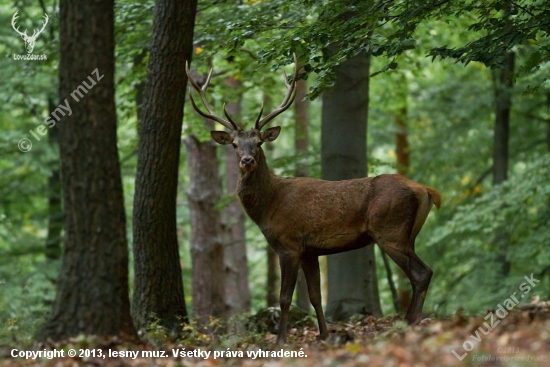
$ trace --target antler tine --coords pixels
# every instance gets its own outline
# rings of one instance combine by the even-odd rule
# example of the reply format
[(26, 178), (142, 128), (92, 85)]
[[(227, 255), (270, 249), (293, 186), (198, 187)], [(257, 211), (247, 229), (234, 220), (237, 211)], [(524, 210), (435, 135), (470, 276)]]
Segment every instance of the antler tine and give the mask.
[(211, 68), (208, 75), (206, 80), (202, 88), (200, 88), (204, 91), (206, 91), (207, 88), (210, 83), (211, 77), (213, 72), (213, 68)]
[(186, 60), (186, 73), (188, 77), (188, 79), (192, 85), (197, 91), (201, 89), (200, 88), (198, 85), (191, 76), (189, 70), (188, 66), (188, 62)]
[(283, 69), (283, 74), (286, 86), (288, 87), (287, 93), (284, 98), (280, 106), (265, 117), (260, 121), (256, 123), (256, 128), (259, 130), (275, 117), (281, 113), (288, 109), (294, 100), (295, 96), (295, 91), (298, 74), (298, 64), (296, 54), (293, 54), (294, 61), (295, 65), (295, 69), (292, 81), (288, 84), (286, 73)]
[(26, 31), (26, 29), (24, 33), (23, 33), (20, 31), (19, 30), (20, 25), (19, 27), (18, 25), (16, 29), (16, 21), (19, 16), (18, 15), (18, 11), (16, 11), (12, 18), (12, 23), (11, 21), (12, 27), (16, 32), (22, 36), (24, 35), (27, 36)]
[(255, 128), (259, 130), (262, 128), (258, 125), (260, 121), (264, 108), (264, 102), (262, 101), (261, 109), (255, 122)]
[(234, 122), (226, 109), (226, 105), (225, 102), (223, 107), (224, 113), (227, 118), (232, 125), (234, 130), (238, 130), (238, 128), (235, 122)]
[(204, 117), (209, 118), (211, 118), (209, 114), (204, 113), (203, 111), (199, 109), (195, 102), (193, 97), (191, 93), (191, 89), (189, 87), (189, 96), (192, 104), (194, 108), (198, 113)]
[(290, 85), (288, 82), (288, 77), (284, 69), (282, 69), (282, 70), (284, 77), (285, 84), (288, 88)]
[(45, 20), (43, 21), (43, 25), (42, 29), (37, 33), (42, 33), (46, 26), (48, 22), (49, 18), (47, 14), (45, 12), (44, 14), (44, 18)]
[[(200, 110), (196, 104), (189, 88), (189, 96), (193, 106), (196, 111), (202, 116), (218, 122), (230, 130), (236, 130), (237, 128), (236, 124), (232, 121), (228, 121), (216, 115), (212, 108), (208, 102), (206, 97), (205, 92), (209, 84), (212, 75), (213, 69), (210, 70), (208, 77), (202, 88), (197, 84), (191, 76), (188, 65), (188, 63), (186, 60), (186, 73), (191, 84), (198, 93), (204, 105), (208, 111), (208, 114)], [(225, 111), (225, 105), (224, 108)]]

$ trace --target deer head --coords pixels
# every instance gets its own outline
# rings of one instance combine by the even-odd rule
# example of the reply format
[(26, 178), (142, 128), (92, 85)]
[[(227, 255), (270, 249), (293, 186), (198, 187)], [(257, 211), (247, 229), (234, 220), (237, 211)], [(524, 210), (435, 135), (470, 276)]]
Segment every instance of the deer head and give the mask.
[(42, 33), (45, 28), (47, 24), (49, 19), (47, 14), (44, 14), (44, 19), (42, 28), (39, 30), (35, 30), (31, 36), (27, 35), (27, 29), (23, 32), (19, 32), (19, 27), (16, 28), (16, 20), (18, 17), (18, 12), (17, 10), (12, 19), (11, 23), (13, 28), (23, 39), (25, 43), (25, 47), (29, 55), (33, 51), (37, 37)]
[(279, 135), (281, 127), (273, 127), (261, 132), (261, 130), (267, 123), (290, 107), (295, 97), (295, 90), (298, 73), (298, 69), (296, 56), (294, 53), (295, 70), (292, 81), (289, 83), (286, 73), (283, 71), (284, 80), (287, 87), (287, 92), (280, 106), (262, 119), (263, 105), (252, 129), (245, 131), (235, 123), (227, 111), (224, 104), (224, 113), (227, 119), (217, 116), (208, 102), (205, 93), (210, 81), (212, 74), (212, 68), (202, 88), (191, 77), (187, 63), (186, 64), (186, 72), (191, 84), (199, 94), (204, 105), (209, 113), (204, 112), (197, 107), (190, 90), (189, 95), (194, 109), (202, 116), (218, 122), (227, 128), (230, 132), (222, 131), (211, 131), (211, 135), (216, 142), (223, 145), (228, 144), (232, 144), (237, 155), (240, 169), (246, 172), (251, 172), (256, 169), (259, 155), (261, 150), (261, 145), (265, 142), (270, 142), (275, 140)]

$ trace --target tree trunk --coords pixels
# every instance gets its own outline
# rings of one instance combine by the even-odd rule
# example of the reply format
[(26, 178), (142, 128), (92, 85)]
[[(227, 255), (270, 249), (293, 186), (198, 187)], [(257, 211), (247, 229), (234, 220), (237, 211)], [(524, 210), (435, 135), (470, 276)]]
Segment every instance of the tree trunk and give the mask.
[[(307, 93), (307, 82), (304, 80), (298, 80), (296, 84), (296, 93), (294, 105), (295, 119), (295, 150), (298, 155), (306, 153), (308, 149), (308, 115), (309, 101), (303, 99)], [(304, 273), (301, 267), (300, 267), (297, 279), (296, 290), (297, 295), (296, 302), (297, 306), (306, 311), (310, 311), (310, 304), (307, 285)], [(298, 163), (295, 169), (295, 177), (305, 177), (309, 176), (309, 171), (307, 165), (301, 165)]]
[(153, 316), (161, 320), (160, 324), (176, 334), (182, 332), (181, 323), (188, 320), (183, 289), (177, 237), (176, 214), (176, 205), (178, 174), (185, 89), (187, 81), (185, 70), (185, 60), (191, 60), (196, 6), (196, 0), (181, 2), (173, 0), (156, 0), (146, 88), (139, 131), (139, 143), (133, 217), (134, 250), (134, 269), (135, 275), (133, 305), (133, 316), (137, 327), (141, 330), (146, 330), (149, 326)]
[[(195, 320), (200, 327), (208, 328), (210, 316), (225, 319), (227, 315), (225, 299), (225, 271), (220, 212), (216, 206), (221, 197), (221, 181), (219, 175), (219, 162), (217, 156), (217, 146), (211, 141), (201, 142), (193, 135), (185, 137), (189, 175), (189, 182), (188, 197), (191, 219), (191, 241), (193, 309)], [(205, 120), (209, 129), (213, 130), (214, 124), (209, 120)]]
[(515, 53), (509, 52), (506, 58), (506, 65), (498, 71), (495, 93), (495, 118), (493, 162), (493, 185), (497, 185), (502, 183), (507, 180), (508, 162), (509, 123), (510, 119), (511, 99), (511, 94), (513, 86), (513, 76), (515, 60)]
[[(146, 82), (140, 81), (136, 83), (134, 88), (136, 92), (135, 98), (137, 121), (137, 127), (139, 133), (139, 127), (143, 118), (143, 108), (145, 95)], [(133, 60), (133, 69), (134, 71), (143, 66), (145, 60), (148, 54), (148, 49), (144, 48), (141, 52), (134, 55)]]
[[(62, 253), (61, 238), (64, 220), (61, 197), (61, 177), (60, 170), (57, 160), (52, 165), (51, 173), (48, 179), (48, 230), (45, 249), (45, 255), (48, 260), (56, 260), (60, 258)], [(49, 144), (52, 149), (57, 149), (59, 142), (59, 128), (55, 127), (49, 130), (48, 137)], [(58, 107), (50, 96), (48, 99), (49, 110), (50, 114)]]
[[(227, 316), (230, 317), (250, 310), (250, 294), (248, 282), (248, 269), (246, 247), (245, 214), (241, 204), (236, 197), (236, 189), (239, 173), (238, 163), (236, 157), (234, 149), (230, 144), (223, 147), (225, 154), (225, 174), (227, 195), (235, 196), (236, 200), (232, 201), (222, 214), (223, 220), (223, 230), (225, 238), (224, 254), (226, 291), (225, 295)], [(238, 93), (238, 97), (236, 101), (231, 101), (227, 103), (227, 110), (235, 121), (239, 121), (241, 114), (241, 103), (242, 93)], [(236, 91), (239, 89), (240, 85), (239, 81), (233, 77), (229, 77), (225, 79), (225, 84)]]
[[(50, 319), (37, 335), (37, 340), (59, 340), (77, 336), (81, 334), (102, 336), (117, 335), (132, 337), (136, 336), (130, 313), (128, 290), (128, 255), (122, 185), (117, 147), (114, 77), (114, 2), (110, 0), (101, 0), (90, 2), (76, 2), (60, 0), (60, 100), (69, 104), (71, 110), (54, 129), (59, 129), (60, 152), (65, 219), (65, 233), (62, 265), (57, 285), (57, 291)], [(77, 102), (70, 95), (79, 85), (87, 87), (87, 94)]]
[[(336, 82), (334, 86), (323, 93), (321, 142), (322, 146), (321, 152), (322, 178), (329, 180), (343, 180), (367, 176), (367, 148), (366, 143), (369, 89), (369, 58), (364, 52), (338, 65), (336, 71)], [(368, 246), (364, 248), (328, 256), (328, 294), (327, 315), (333, 320), (344, 320), (357, 313), (382, 316), (378, 292), (374, 252), (374, 246)]]
[[(396, 130), (396, 149), (397, 173), (404, 176), (407, 176), (410, 164), (409, 160), (410, 154), (410, 147), (408, 141), (407, 110), (407, 94), (408, 90), (406, 77), (402, 73), (401, 77), (398, 96), (398, 101), (399, 105), (395, 116)], [(402, 310), (407, 310), (411, 301), (412, 295), (411, 285), (409, 279), (400, 267), (396, 267), (396, 271), (398, 282), (398, 288), (399, 310), (395, 309), (398, 314)]]
[[(509, 51), (506, 56), (506, 63), (504, 67), (494, 73), (495, 79), (495, 117), (493, 163), (493, 185), (495, 186), (504, 182), (507, 178), (508, 164), (509, 124), (510, 121), (511, 97), (513, 85), (513, 77), (515, 61), (515, 54)], [(500, 266), (500, 272), (504, 277), (509, 275), (511, 264), (507, 257), (507, 246), (509, 238), (504, 227), (499, 227), (496, 232), (497, 254), (497, 262)]]

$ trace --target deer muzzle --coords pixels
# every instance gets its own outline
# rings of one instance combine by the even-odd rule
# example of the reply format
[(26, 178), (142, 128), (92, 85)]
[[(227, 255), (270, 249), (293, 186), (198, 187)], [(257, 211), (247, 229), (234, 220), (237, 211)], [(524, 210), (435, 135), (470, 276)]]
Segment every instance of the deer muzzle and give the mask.
[(256, 162), (254, 158), (249, 156), (247, 157), (243, 157), (240, 162), (240, 165), (243, 170), (247, 171), (251, 171), (255, 168)]

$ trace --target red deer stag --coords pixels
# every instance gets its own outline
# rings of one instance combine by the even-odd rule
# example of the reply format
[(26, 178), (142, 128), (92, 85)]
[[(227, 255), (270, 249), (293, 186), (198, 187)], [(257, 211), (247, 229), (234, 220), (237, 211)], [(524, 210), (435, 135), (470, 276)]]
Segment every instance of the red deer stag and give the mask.
[(190, 98), (194, 108), (200, 115), (218, 122), (231, 131), (211, 131), (212, 138), (219, 144), (232, 144), (238, 159), (240, 174), (237, 191), (240, 200), (246, 212), (259, 227), (270, 245), (279, 254), (281, 273), (281, 284), (280, 299), (281, 315), (276, 343), (284, 342), (286, 335), (288, 314), (300, 264), (306, 277), (310, 301), (315, 310), (322, 340), (329, 335), (322, 309), (320, 286), (319, 256), (353, 250), (375, 243), (399, 265), (407, 275), (412, 285), (413, 295), (406, 317), (409, 323), (414, 324), (420, 321), (423, 304), (433, 272), (414, 252), (415, 239), (426, 219), (433, 204), (440, 208), (440, 195), (436, 190), (414, 182), (400, 175), (391, 174), (341, 181), (328, 181), (311, 178), (282, 178), (270, 173), (261, 145), (265, 142), (272, 142), (278, 137), (281, 127), (274, 127), (261, 131), (266, 124), (289, 107), (293, 101), (298, 72), (297, 66), (290, 84), (283, 69), (284, 79), (288, 89), (281, 105), (262, 119), (263, 106), (252, 129), (245, 131), (235, 123), (224, 108), (226, 119), (217, 116), (207, 100), (205, 93), (210, 81), (212, 70), (202, 88), (193, 80), (186, 65), (186, 71), (191, 84), (198, 93), (208, 113), (198, 108), (190, 92)]

